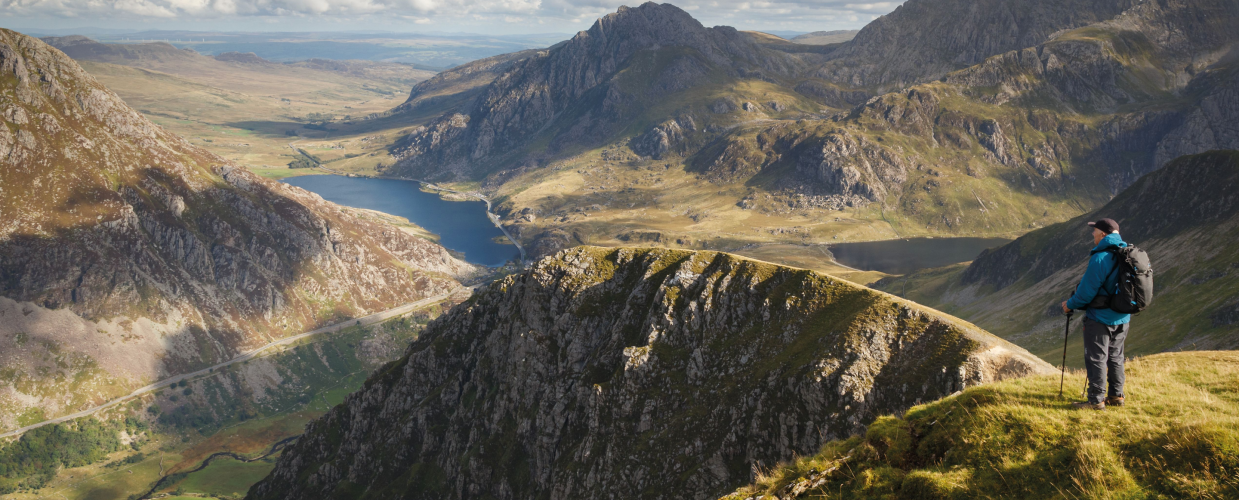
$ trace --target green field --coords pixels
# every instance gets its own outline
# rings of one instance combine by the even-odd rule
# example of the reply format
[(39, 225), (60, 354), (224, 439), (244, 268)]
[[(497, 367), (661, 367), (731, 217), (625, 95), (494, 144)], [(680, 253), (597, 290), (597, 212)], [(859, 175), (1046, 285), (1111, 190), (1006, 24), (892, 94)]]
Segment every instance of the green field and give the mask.
[(191, 474), (175, 486), (176, 491), (204, 494), (219, 497), (240, 497), (244, 496), (249, 487), (263, 478), (275, 467), (276, 456), (252, 462), (243, 462), (228, 458), (216, 458), (207, 468)]

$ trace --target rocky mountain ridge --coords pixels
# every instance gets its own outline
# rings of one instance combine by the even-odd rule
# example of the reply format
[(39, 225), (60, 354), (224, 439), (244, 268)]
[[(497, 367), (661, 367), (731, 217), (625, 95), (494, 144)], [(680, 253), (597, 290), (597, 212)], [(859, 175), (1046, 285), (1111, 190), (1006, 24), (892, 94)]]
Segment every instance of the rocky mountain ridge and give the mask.
[(641, 111), (616, 77), (637, 53), (664, 47), (678, 47), (692, 52), (675, 58), (649, 85), (647, 99), (663, 97), (702, 83), (715, 65), (736, 74), (791, 73), (797, 61), (761, 49), (756, 40), (729, 27), (706, 28), (677, 6), (649, 3), (634, 8), (624, 7), (598, 20), (589, 30), (580, 32), (570, 40), (522, 59), (486, 86), (482, 94), (467, 108), (449, 112), (427, 126), (419, 128), (394, 147), (393, 154), (400, 162), (390, 172), (421, 178), (458, 178), (485, 175), (487, 165), (478, 166), (479, 160), (487, 161), (513, 153), (534, 137), (551, 128), (562, 130), (552, 141), (551, 150), (593, 137), (611, 136)]
[[(1059, 34), (1044, 44), (995, 56), (982, 63), (946, 76), (942, 83), (927, 84), (873, 98), (840, 118), (808, 126), (776, 125), (761, 133), (769, 137), (746, 170), (758, 171), (785, 157), (797, 157), (796, 170), (823, 194), (845, 201), (859, 197), (862, 202), (898, 203), (904, 214), (928, 226), (952, 226), (950, 213), (940, 222), (917, 216), (922, 206), (949, 201), (933, 195), (942, 181), (928, 170), (944, 171), (942, 163), (958, 162), (973, 194), (986, 192), (977, 180), (990, 176), (1001, 177), (1010, 190), (1038, 192), (1048, 200), (1067, 198), (1098, 199), (1097, 194), (1074, 188), (1070, 184), (1103, 184), (1113, 194), (1174, 157), (1218, 148), (1239, 147), (1233, 125), (1239, 118), (1235, 98), (1239, 85), (1233, 52), (1239, 40), (1230, 28), (1239, 15), (1233, 2), (1179, 1), (1143, 3), (1106, 22)], [(975, 194), (957, 200), (956, 214), (975, 208), (983, 215), (978, 223), (992, 224), (992, 212), (1018, 212), (1016, 206), (997, 210)], [(1129, 161), (1113, 161), (1120, 154)]]
[[(944, 0), (906, 4), (863, 29), (854, 40), (822, 50), (786, 42), (770, 42), (725, 26), (706, 28), (674, 5), (648, 2), (636, 8), (622, 7), (568, 41), (537, 53), (489, 84), (484, 97), (415, 132), (394, 149), (402, 163), (392, 172), (410, 172), (415, 176), (476, 176), (487, 171), (463, 170), (463, 163), (502, 157), (547, 128), (575, 130), (552, 140), (551, 154), (557, 147), (616, 133), (640, 114), (623, 110), (643, 100), (666, 98), (674, 93), (707, 85), (721, 76), (709, 74), (721, 70), (729, 77), (751, 78), (780, 83), (836, 106), (847, 106), (878, 92), (882, 86), (909, 84), (936, 78), (948, 71), (977, 63), (990, 55), (1044, 41), (1051, 32), (1109, 19), (1131, 4), (1123, 1), (1065, 2), (1023, 8), (999, 1), (966, 6)], [(669, 56), (675, 60), (663, 66), (641, 100), (613, 76), (631, 67), (630, 58), (641, 51), (670, 51), (688, 52)], [(960, 22), (954, 13), (965, 9), (972, 14), (962, 26), (991, 31), (944, 40), (931, 35), (935, 24)], [(899, 68), (876, 69), (873, 61), (899, 61)], [(441, 78), (475, 73), (474, 68), (447, 71)], [(409, 99), (412, 103), (421, 92), (415, 88)], [(918, 53), (910, 58), (905, 54), (910, 46)], [(941, 62), (942, 53), (959, 54)], [(569, 108), (577, 108), (570, 116), (563, 115)]]
[(291, 333), (456, 290), (474, 267), (451, 256), (445, 249), (365, 213), (338, 207), (309, 192), (262, 178), (225, 161), (152, 124), (91, 77), (63, 53), (38, 40), (5, 29), (0, 34), (0, 102), (4, 122), (0, 129), (0, 297), (0, 315), (17, 318), (46, 317), (48, 321), (0, 320), (0, 343), (6, 355), (0, 375), (0, 424), (9, 429), (19, 422), (64, 414), (172, 374), (202, 367)]
[(540, 261), (527, 271), (496, 282), (431, 324), (400, 360), (376, 372), (360, 391), (307, 428), (305, 436), (284, 454), (272, 475), (251, 489), (249, 498), (617, 498), (712, 498), (749, 480), (753, 467), (815, 452), (826, 439), (850, 435), (877, 416), (984, 382), (1052, 370), (1049, 365), (1010, 344), (952, 318), (828, 276), (712, 252), (578, 247)]
[(830, 60), (812, 72), (814, 76), (841, 86), (874, 90), (875, 95), (895, 90), (906, 86), (938, 79), (950, 72), (981, 63), (991, 56), (1044, 43), (1058, 33), (1111, 19), (1140, 2), (1132, 0), (1045, 1), (1029, 0), (1010, 1), (992, 0), (979, 1), (957, 0), (910, 0), (901, 4), (893, 11), (868, 24), (830, 56)]

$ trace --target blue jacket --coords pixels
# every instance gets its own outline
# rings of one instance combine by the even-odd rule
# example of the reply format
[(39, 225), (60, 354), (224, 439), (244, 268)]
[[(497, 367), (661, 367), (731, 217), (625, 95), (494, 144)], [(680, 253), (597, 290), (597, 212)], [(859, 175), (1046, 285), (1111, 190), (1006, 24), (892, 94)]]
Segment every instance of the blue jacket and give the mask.
[[(1110, 233), (1092, 251), (1085, 273), (1074, 294), (1067, 302), (1069, 309), (1085, 309), (1097, 294), (1112, 295), (1117, 292), (1118, 276), (1114, 255), (1106, 250), (1112, 247), (1126, 247), (1127, 245), (1118, 233)], [(1106, 325), (1116, 325), (1129, 323), (1131, 315), (1119, 313), (1108, 308), (1088, 309), (1086, 315), (1093, 320)]]

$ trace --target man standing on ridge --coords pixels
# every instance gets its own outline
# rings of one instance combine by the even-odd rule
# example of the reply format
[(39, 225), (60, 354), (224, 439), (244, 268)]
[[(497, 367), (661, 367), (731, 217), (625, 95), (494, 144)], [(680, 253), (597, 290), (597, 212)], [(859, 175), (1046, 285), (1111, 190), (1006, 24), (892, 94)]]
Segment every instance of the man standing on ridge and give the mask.
[(1108, 297), (1117, 293), (1118, 283), (1118, 262), (1112, 249), (1127, 247), (1119, 233), (1119, 224), (1112, 219), (1104, 218), (1087, 224), (1092, 228), (1092, 235), (1095, 246), (1091, 251), (1087, 269), (1073, 296), (1062, 304), (1063, 313), (1067, 313), (1074, 309), (1087, 309), (1084, 327), (1085, 360), (1088, 382), (1087, 401), (1072, 403), (1073, 407), (1080, 409), (1104, 410), (1107, 405), (1122, 406), (1124, 402), (1123, 390), (1124, 380), (1124, 344), (1129, 331), (1130, 314), (1119, 313), (1106, 306)]

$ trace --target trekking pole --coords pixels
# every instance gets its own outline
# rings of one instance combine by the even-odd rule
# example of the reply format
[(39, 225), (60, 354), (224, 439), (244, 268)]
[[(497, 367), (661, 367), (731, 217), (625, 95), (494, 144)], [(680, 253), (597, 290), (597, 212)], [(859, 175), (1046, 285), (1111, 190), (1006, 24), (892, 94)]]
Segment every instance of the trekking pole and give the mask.
[(1071, 320), (1074, 312), (1073, 310), (1069, 310), (1066, 315), (1066, 321), (1063, 352), (1060, 379), (1060, 388), (1059, 397), (1062, 398), (1063, 384), (1065, 377), (1065, 369), (1066, 353)]

